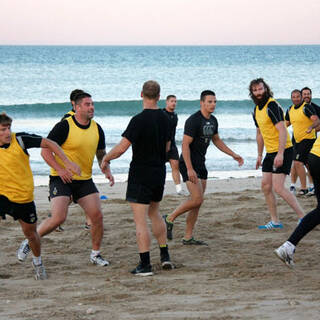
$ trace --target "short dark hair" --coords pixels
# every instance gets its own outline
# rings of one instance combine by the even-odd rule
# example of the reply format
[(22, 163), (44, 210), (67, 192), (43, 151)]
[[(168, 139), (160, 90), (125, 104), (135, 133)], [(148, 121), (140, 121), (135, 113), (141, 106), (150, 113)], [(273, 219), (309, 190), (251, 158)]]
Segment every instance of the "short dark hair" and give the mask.
[(6, 126), (7, 125), (11, 125), (12, 121), (12, 117), (11, 119), (5, 112), (2, 112), (0, 115), (0, 125)]
[(174, 95), (169, 95), (166, 97), (166, 101), (167, 101), (172, 98), (176, 98), (176, 96)]
[(160, 86), (157, 82), (153, 80), (149, 80), (143, 84), (142, 92), (143, 96), (149, 99), (153, 99), (153, 100), (158, 98), (160, 94)]
[(76, 105), (80, 104), (83, 98), (91, 98), (91, 95), (89, 93), (83, 92), (75, 96), (74, 100), (75, 104)]
[(305, 87), (301, 89), (301, 93), (305, 90), (311, 91), (310, 92), (310, 94), (312, 94), (312, 90), (308, 87)]
[(215, 93), (213, 91), (209, 90), (205, 90), (201, 92), (200, 99), (201, 101), (205, 101), (206, 96), (210, 95), (215, 96)]
[(263, 84), (266, 92), (266, 98), (274, 97), (273, 96), (273, 92), (272, 92), (270, 87), (269, 86), (264, 80), (263, 78), (258, 78), (251, 81), (249, 87), (249, 95), (256, 104), (257, 102), (253, 94), (253, 86), (255, 86), (261, 83)]
[(83, 93), (84, 93), (84, 91), (80, 89), (76, 89), (72, 91), (70, 95), (70, 101), (75, 101), (75, 98), (78, 94)]
[(302, 92), (298, 89), (294, 89), (291, 93), (291, 97), (293, 93), (300, 93), (301, 96)]

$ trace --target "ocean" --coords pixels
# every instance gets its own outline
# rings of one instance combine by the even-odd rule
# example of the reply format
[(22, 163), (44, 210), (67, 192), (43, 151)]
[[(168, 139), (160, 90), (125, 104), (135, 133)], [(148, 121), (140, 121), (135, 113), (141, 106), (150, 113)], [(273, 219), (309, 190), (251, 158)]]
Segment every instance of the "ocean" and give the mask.
[[(259, 175), (260, 171), (254, 170), (256, 157), (255, 129), (251, 114), (254, 106), (248, 96), (248, 86), (251, 80), (262, 76), (271, 87), (275, 97), (285, 110), (290, 106), (290, 93), (294, 89), (307, 86), (313, 89), (313, 102), (320, 104), (320, 45), (312, 46), (0, 46), (0, 111), (6, 111), (14, 120), (12, 128), (14, 132), (24, 131), (46, 136), (51, 129), (71, 107), (69, 101), (70, 92), (77, 87), (91, 93), (95, 103), (95, 119), (105, 131), (107, 151), (120, 141), (121, 135), (132, 116), (142, 110), (140, 93), (143, 82), (152, 79), (158, 81), (161, 86), (160, 108), (165, 106), (165, 97), (170, 94), (176, 94), (178, 101), (176, 111), (179, 118), (176, 137), (179, 152), (181, 148), (184, 123), (188, 116), (199, 109), (199, 96), (202, 90), (209, 89), (215, 91), (218, 102), (214, 115), (218, 118), (220, 136), (230, 148), (241, 155), (246, 162), (240, 169), (234, 160), (218, 150), (212, 145), (208, 149), (206, 162), (210, 178), (217, 178)], [(41, 157), (39, 149), (30, 149), (30, 158), (36, 184), (46, 183), (49, 169)], [(118, 181), (126, 179), (131, 156), (131, 149), (124, 156), (112, 162), (111, 168)], [(96, 162), (93, 171), (95, 180), (103, 181)]]

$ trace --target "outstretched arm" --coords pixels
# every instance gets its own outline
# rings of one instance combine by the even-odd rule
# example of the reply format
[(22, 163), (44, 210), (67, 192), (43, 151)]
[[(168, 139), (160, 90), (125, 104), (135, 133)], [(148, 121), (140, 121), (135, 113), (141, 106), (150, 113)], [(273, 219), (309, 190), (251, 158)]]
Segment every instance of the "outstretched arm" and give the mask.
[[(51, 140), (46, 138), (42, 138), (41, 145), (40, 145), (42, 149), (41, 154), (42, 156), (49, 166), (56, 170), (64, 183), (71, 182), (72, 180), (72, 175), (75, 174), (80, 175), (81, 171), (78, 165), (72, 162), (68, 159), (59, 145), (55, 142)], [(63, 162), (66, 168), (62, 168), (57, 162), (54, 157), (54, 155), (58, 156)]]
[(256, 128), (256, 132), (257, 150), (258, 154), (257, 156), (256, 165), (256, 169), (257, 169), (261, 166), (262, 160), (263, 151), (264, 147), (264, 143), (263, 138), (261, 132), (259, 128)]
[(212, 138), (212, 140), (215, 146), (221, 151), (225, 153), (230, 156), (239, 163), (239, 166), (242, 166), (244, 162), (243, 158), (239, 155), (233, 152), (223, 141), (219, 136), (218, 132), (217, 135), (216, 133)]

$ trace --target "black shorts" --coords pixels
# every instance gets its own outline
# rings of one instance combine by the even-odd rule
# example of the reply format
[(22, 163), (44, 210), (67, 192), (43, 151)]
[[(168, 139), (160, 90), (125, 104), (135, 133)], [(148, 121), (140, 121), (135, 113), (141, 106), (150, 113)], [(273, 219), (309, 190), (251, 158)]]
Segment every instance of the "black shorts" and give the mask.
[(262, 166), (262, 172), (270, 172), (278, 174), (280, 173), (287, 174), (287, 176), (290, 172), (292, 163), (293, 153), (293, 148), (291, 147), (286, 149), (285, 149), (284, 153), (283, 164), (281, 167), (277, 168), (276, 167), (274, 171), (273, 163), (274, 165), (274, 158), (276, 157), (277, 153), (278, 152), (271, 153), (267, 153), (263, 161)]
[[(203, 180), (207, 180), (208, 172), (206, 168), (204, 162), (203, 164), (193, 165), (193, 168), (196, 173), (198, 178)], [(187, 169), (184, 161), (179, 161), (179, 170), (182, 176), (184, 182), (188, 181), (189, 179), (187, 172)]]
[(164, 185), (160, 185), (150, 186), (142, 184), (135, 183), (128, 181), (126, 196), (126, 200), (130, 202), (138, 203), (143, 204), (150, 204), (150, 202), (159, 202), (162, 200), (164, 189)]
[(73, 201), (75, 202), (79, 199), (90, 194), (97, 193), (99, 192), (94, 183), (92, 179), (86, 180), (73, 180), (72, 183), (64, 183), (59, 176), (50, 176), (49, 189), (49, 193), (50, 199), (60, 196), (65, 196), (72, 197)]
[(175, 145), (171, 147), (167, 154), (167, 161), (172, 160), (179, 160), (179, 155), (178, 150), (176, 145)]
[(293, 159), (296, 161), (302, 162), (305, 164), (307, 163), (308, 155), (315, 141), (315, 139), (305, 139), (295, 144), (294, 150), (294, 154)]
[(6, 214), (10, 215), (11, 216), (16, 220), (20, 219), (24, 222), (29, 224), (33, 224), (37, 222), (37, 218), (36, 209), (34, 201), (27, 203), (20, 204), (18, 203), (12, 202), (6, 197), (2, 195), (0, 195), (0, 216), (4, 219), (6, 218)]

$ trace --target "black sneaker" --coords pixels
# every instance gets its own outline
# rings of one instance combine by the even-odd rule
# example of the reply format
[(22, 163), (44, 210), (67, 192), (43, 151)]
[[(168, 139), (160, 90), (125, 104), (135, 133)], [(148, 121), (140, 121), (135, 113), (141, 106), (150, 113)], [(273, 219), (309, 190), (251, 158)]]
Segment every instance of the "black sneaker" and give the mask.
[(165, 222), (167, 231), (167, 239), (172, 240), (173, 238), (172, 229), (173, 231), (173, 224), (172, 222), (168, 222), (167, 219), (168, 215), (163, 215), (163, 218)]
[(142, 266), (142, 265), (140, 262), (139, 264), (136, 268), (131, 271), (132, 274), (142, 276), (151, 276), (153, 275), (152, 268), (151, 264), (147, 266)]
[(203, 245), (208, 246), (208, 244), (206, 242), (199, 240), (194, 239), (194, 237), (190, 238), (189, 240), (183, 239), (182, 241), (183, 245)]
[(169, 253), (161, 255), (161, 265), (162, 269), (167, 270), (175, 269), (174, 268), (174, 264), (171, 262)]

